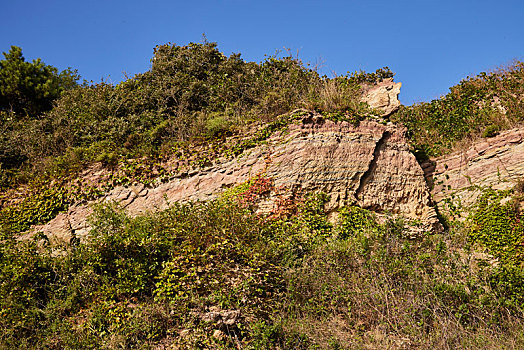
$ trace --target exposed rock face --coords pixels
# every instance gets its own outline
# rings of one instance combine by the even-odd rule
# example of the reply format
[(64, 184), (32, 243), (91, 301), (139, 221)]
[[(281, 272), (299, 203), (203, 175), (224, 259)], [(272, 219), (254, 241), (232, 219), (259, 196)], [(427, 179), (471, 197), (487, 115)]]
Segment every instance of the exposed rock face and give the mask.
[(385, 116), (389, 115), (395, 111), (400, 107), (400, 102), (398, 98), (402, 84), (400, 82), (396, 83), (390, 78), (364, 89), (362, 101), (367, 102), (371, 108), (376, 109), (382, 112), (381, 116)]
[(478, 186), (484, 187), (491, 186), (497, 189), (503, 189), (512, 187), (517, 179), (524, 178), (524, 129), (517, 128), (503, 132), (499, 135), (492, 138), (488, 138), (476, 143), (467, 149), (436, 159), (430, 164), (426, 164), (424, 168), (428, 181), (433, 183), (434, 201), (441, 202), (444, 198), (448, 198), (453, 194), (456, 200), (460, 200), (461, 204), (467, 206), (473, 204), (481, 190), (474, 189)]
[[(332, 122), (315, 115), (307, 115), (301, 123), (290, 125), (287, 132), (273, 135), (265, 145), (249, 150), (236, 159), (218, 164), (210, 168), (179, 175), (155, 188), (146, 188), (139, 186), (128, 188), (119, 187), (108, 193), (105, 199), (119, 202), (132, 216), (151, 210), (167, 208), (169, 202), (212, 199), (224, 189), (246, 181), (259, 173), (273, 180), (276, 188), (284, 188), (291, 192), (305, 192), (320, 191), (330, 195), (331, 201), (327, 206), (328, 211), (353, 202), (377, 212), (387, 212), (398, 214), (427, 223), (426, 229), (440, 229), (425, 180), (423, 170), (410, 152), (405, 136), (405, 130), (390, 123), (386, 125), (372, 120), (362, 121), (358, 127), (346, 122)], [(68, 212), (60, 215), (46, 225), (36, 228), (48, 234), (66, 239), (72, 234), (82, 237), (87, 233), (85, 218), (91, 211), (89, 205), (73, 206)], [(270, 210), (273, 204), (270, 199), (265, 205)]]

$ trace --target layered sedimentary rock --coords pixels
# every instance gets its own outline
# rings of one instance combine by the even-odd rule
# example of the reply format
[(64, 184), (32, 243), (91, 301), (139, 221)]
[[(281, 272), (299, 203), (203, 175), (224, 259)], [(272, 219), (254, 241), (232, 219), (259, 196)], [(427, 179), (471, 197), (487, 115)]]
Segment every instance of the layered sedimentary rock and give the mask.
[(464, 206), (468, 206), (475, 201), (482, 188), (491, 186), (496, 189), (504, 189), (512, 187), (518, 179), (524, 179), (524, 128), (509, 129), (492, 138), (483, 139), (476, 142), (468, 148), (434, 160), (425, 164), (424, 169), (429, 183), (433, 185), (434, 200), (439, 203), (445, 199), (450, 198)]
[[(216, 197), (225, 189), (248, 180), (254, 176), (262, 174), (273, 181), (275, 188), (286, 189), (289, 193), (324, 192), (332, 198), (327, 205), (327, 210), (334, 210), (343, 205), (355, 203), (380, 213), (400, 214), (410, 219), (418, 219), (426, 224), (424, 230), (439, 229), (439, 225), (422, 169), (409, 151), (404, 129), (390, 123), (386, 124), (377, 120), (366, 120), (355, 126), (347, 122), (333, 122), (309, 113), (301, 122), (290, 125), (286, 131), (278, 133), (269, 138), (267, 143), (247, 151), (236, 159), (222, 162), (211, 167), (177, 175), (165, 183), (153, 188), (146, 188), (142, 185), (127, 188), (121, 187), (115, 188), (102, 199), (119, 202), (131, 216), (152, 210), (165, 209), (171, 202), (182, 201), (209, 200)], [(87, 232), (86, 217), (91, 211), (91, 206), (83, 204), (71, 207), (67, 213), (61, 214), (49, 223), (36, 229), (49, 235), (66, 239), (72, 235), (83, 237)], [(265, 210), (271, 210), (271, 195), (265, 206)]]

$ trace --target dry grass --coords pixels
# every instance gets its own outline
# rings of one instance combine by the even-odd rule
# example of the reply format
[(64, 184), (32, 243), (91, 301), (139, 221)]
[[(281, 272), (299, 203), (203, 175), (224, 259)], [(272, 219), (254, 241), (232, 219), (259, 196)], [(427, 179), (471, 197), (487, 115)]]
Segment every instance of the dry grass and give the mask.
[(345, 81), (338, 78), (324, 80), (312, 87), (310, 94), (306, 99), (303, 99), (301, 103), (303, 107), (310, 110), (331, 111), (358, 111), (362, 109), (362, 106), (360, 100), (360, 91), (356, 88), (343, 83)]
[[(435, 242), (407, 242), (390, 236), (385, 243), (373, 242), (367, 259), (360, 254), (358, 241), (332, 243), (318, 248), (301, 268), (291, 272), (287, 278), (291, 281), (291, 293), (286, 303), (288, 308), (277, 316), (283, 319), (287, 330), (304, 334), (322, 349), (475, 349), (480, 347), (488, 349), (517, 349), (524, 345), (524, 327), (521, 317), (503, 309), (502, 323), (494, 323), (489, 313), (473, 305), (455, 298), (463, 293), (470, 294), (467, 286), (484, 283), (473, 275), (468, 261), (458, 257), (452, 250), (442, 255), (435, 254)], [(450, 238), (446, 243), (450, 248), (454, 243)], [(413, 245), (406, 252), (405, 244)]]

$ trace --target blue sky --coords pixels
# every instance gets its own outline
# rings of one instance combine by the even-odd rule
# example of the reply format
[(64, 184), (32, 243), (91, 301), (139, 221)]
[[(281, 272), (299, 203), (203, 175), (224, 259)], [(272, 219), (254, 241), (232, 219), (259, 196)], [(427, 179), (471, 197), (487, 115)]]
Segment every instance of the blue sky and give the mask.
[(155, 45), (170, 42), (182, 45), (192, 41), (201, 41), (203, 33), (225, 53), (240, 52), (247, 61), (262, 61), (265, 54), (273, 54), (278, 49), (289, 48), (306, 62), (322, 64), (321, 72), (327, 74), (359, 70), (373, 71), (383, 66), (389, 66), (396, 74), (395, 80), (403, 82), (400, 98), (405, 105), (420, 101), (427, 101), (447, 93), (448, 88), (467, 76), (508, 64), (514, 59), (524, 60), (524, 0), (468, 0), (324, 1), (258, 1), (238, 0), (208, 1), (120, 0), (48, 1), (1, 0), (0, 25), (0, 52), (8, 51), (11, 45), (21, 46), (26, 59), (42, 58), (44, 62), (63, 69), (69, 66), (77, 69), (83, 78), (97, 82), (102, 78), (117, 82), (124, 78), (124, 72), (131, 76), (148, 69)]

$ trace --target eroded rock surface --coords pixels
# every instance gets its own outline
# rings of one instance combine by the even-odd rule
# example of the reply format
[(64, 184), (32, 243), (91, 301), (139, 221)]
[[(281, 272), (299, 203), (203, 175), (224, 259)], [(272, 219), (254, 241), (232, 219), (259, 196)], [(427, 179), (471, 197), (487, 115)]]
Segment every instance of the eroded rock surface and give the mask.
[[(290, 125), (286, 131), (272, 136), (267, 143), (247, 151), (236, 159), (220, 163), (209, 168), (178, 175), (155, 188), (145, 188), (141, 185), (128, 188), (120, 187), (114, 189), (102, 199), (119, 202), (132, 216), (152, 210), (164, 209), (174, 201), (206, 200), (214, 198), (225, 189), (245, 181), (260, 174), (272, 179), (276, 188), (284, 188), (291, 192), (311, 192), (320, 191), (330, 195), (331, 201), (327, 205), (327, 210), (334, 210), (346, 204), (355, 203), (380, 213), (400, 214), (426, 223), (425, 230), (440, 228), (424, 177), (424, 172), (409, 150), (405, 135), (406, 130), (390, 123), (386, 124), (372, 120), (362, 121), (358, 127), (346, 122), (333, 122), (311, 114), (298, 123)], [(35, 229), (66, 240), (72, 235), (82, 237), (87, 233), (86, 217), (91, 212), (90, 205), (78, 205), (46, 224)], [(265, 204), (266, 210), (271, 210), (273, 204), (271, 199)]]
[(362, 100), (367, 103), (372, 108), (382, 112), (381, 116), (385, 116), (389, 115), (398, 109), (401, 104), (398, 98), (402, 84), (400, 82), (396, 83), (390, 78), (369, 87), (365, 87)]
[(433, 183), (434, 200), (438, 203), (451, 196), (463, 206), (468, 206), (474, 203), (481, 192), (479, 188), (491, 186), (496, 189), (504, 189), (512, 187), (518, 179), (524, 178), (524, 129), (518, 128), (503, 132), (499, 135), (476, 142), (468, 148), (434, 160), (426, 164), (424, 168), (428, 181)]

